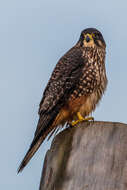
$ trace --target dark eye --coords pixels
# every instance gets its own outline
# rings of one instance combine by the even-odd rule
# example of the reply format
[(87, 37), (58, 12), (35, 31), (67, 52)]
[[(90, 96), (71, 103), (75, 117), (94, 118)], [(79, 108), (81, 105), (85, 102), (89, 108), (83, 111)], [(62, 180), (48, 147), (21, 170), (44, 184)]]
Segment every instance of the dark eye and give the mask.
[(95, 35), (95, 39), (98, 40), (99, 39), (99, 35), (97, 33), (93, 34)]

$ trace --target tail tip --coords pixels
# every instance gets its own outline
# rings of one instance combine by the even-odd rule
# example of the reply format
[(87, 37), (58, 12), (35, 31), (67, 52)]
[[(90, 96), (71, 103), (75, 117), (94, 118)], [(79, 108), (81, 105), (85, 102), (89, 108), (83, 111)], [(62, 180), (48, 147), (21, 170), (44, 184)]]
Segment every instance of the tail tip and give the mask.
[(24, 161), (23, 163), (21, 163), (17, 171), (17, 173), (18, 175), (21, 171), (22, 173), (23, 168), (24, 170), (25, 165)]

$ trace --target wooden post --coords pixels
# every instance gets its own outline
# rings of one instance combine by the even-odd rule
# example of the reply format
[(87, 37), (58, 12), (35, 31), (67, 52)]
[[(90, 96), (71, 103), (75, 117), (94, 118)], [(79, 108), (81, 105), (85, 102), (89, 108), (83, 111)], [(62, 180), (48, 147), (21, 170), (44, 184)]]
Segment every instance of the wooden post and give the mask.
[(108, 122), (82, 122), (75, 127), (66, 129), (60, 133), (55, 137), (53, 141), (50, 149), (47, 153), (45, 158), (40, 185), (40, 190), (127, 190), (127, 124)]

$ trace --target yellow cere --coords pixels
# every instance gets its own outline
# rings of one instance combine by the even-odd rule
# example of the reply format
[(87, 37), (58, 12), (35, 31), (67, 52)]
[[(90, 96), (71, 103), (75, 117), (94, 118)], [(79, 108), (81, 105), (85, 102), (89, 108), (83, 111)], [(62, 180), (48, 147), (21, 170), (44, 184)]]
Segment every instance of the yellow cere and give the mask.
[(89, 37), (92, 41), (94, 36), (93, 35), (95, 34), (88, 34), (90, 33), (84, 35), (85, 39), (87, 35), (88, 37), (89, 35)]

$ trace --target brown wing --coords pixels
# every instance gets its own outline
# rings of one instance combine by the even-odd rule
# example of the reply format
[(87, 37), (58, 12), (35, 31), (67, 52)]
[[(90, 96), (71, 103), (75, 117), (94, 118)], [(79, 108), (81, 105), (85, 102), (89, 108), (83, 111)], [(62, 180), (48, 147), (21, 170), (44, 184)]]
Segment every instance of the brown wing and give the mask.
[[(55, 68), (53, 72), (46, 88), (44, 92), (43, 97), (40, 103), (39, 113), (40, 117), (44, 114), (46, 115), (55, 112), (56, 114), (57, 115), (59, 111), (65, 103), (69, 96), (75, 88), (76, 85), (82, 73), (82, 69), (84, 66), (84, 59), (82, 59), (82, 51), (78, 48), (73, 47), (70, 51), (69, 51), (60, 59)], [(39, 124), (35, 132), (35, 136), (37, 136), (43, 126)]]
[(55, 68), (44, 92), (43, 97), (40, 104), (39, 114), (40, 116), (34, 138), (29, 149), (20, 166), (18, 172), (22, 170), (34, 154), (38, 149), (43, 141), (46, 137), (52, 130), (52, 124), (63, 105), (65, 104), (70, 95), (73, 91), (74, 90), (77, 83), (78, 83), (79, 79), (82, 74), (82, 69), (84, 66), (84, 61), (82, 58), (82, 53), (80, 49), (78, 48), (73, 48), (68, 52), (60, 59)]

